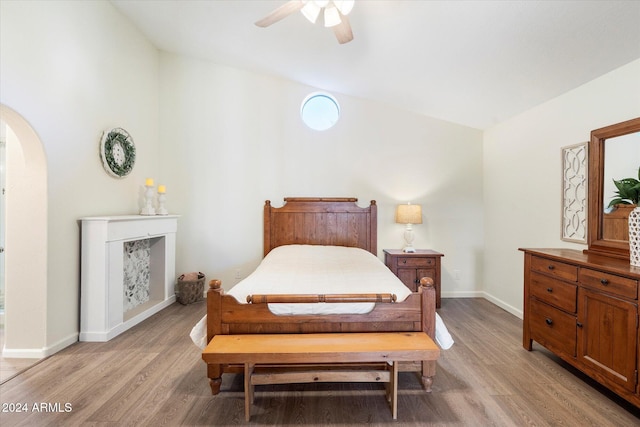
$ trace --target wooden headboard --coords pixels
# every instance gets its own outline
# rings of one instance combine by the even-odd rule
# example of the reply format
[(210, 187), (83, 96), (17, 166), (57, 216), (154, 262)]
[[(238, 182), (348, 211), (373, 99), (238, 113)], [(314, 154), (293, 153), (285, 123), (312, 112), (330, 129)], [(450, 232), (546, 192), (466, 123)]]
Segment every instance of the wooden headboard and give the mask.
[(264, 212), (264, 253), (265, 257), (274, 247), (290, 244), (334, 245), (362, 248), (377, 256), (377, 208), (376, 201), (371, 201), (368, 207), (362, 208), (357, 205), (357, 198), (284, 198), (285, 204), (279, 208), (272, 207), (269, 200), (265, 201)]

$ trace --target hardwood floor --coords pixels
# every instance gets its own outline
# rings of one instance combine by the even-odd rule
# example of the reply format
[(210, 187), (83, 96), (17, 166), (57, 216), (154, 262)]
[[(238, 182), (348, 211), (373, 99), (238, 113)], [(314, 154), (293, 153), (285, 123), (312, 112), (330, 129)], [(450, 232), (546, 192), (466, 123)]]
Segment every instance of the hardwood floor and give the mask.
[[(398, 397), (398, 421), (392, 421), (381, 384), (314, 384), (257, 386), (251, 425), (305, 425), (484, 426), (640, 426), (640, 411), (616, 397), (564, 363), (540, 346), (530, 353), (521, 347), (522, 321), (483, 299), (443, 299), (440, 313), (457, 343), (450, 349), (442, 352), (432, 393), (424, 394), (414, 373), (401, 373)], [(221, 394), (211, 396), (199, 350), (188, 337), (191, 328), (205, 312), (205, 303), (187, 306), (175, 304), (107, 343), (78, 343), (43, 361), (0, 386), (0, 424), (4, 426), (36, 426), (53, 425), (76, 426), (160, 426), (232, 425), (245, 424), (241, 375), (224, 377)]]

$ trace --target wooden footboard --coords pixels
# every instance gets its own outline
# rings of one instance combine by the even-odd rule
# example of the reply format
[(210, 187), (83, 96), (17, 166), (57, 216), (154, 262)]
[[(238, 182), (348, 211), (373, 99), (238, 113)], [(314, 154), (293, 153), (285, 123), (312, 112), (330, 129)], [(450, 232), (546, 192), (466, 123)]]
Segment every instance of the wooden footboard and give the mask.
[[(273, 296), (255, 295), (251, 297), (251, 303), (240, 303), (234, 297), (224, 294), (220, 280), (211, 280), (207, 294), (207, 343), (218, 334), (297, 334), (347, 332), (398, 332), (422, 331), (435, 340), (435, 290), (432, 278), (422, 278), (418, 292), (410, 294), (403, 302), (394, 302), (395, 298), (390, 294), (368, 294), (330, 295), (331, 302), (350, 302), (362, 301), (375, 302), (374, 309), (365, 314), (315, 315), (299, 315), (285, 316), (273, 314), (268, 307), (268, 302), (315, 302), (326, 301), (328, 295), (313, 295)], [(239, 366), (208, 364), (208, 375), (213, 395), (220, 391), (222, 372), (239, 372)], [(435, 361), (417, 361), (418, 369), (422, 371), (422, 379), (425, 389), (430, 390), (435, 370)], [(270, 300), (276, 296), (278, 300)]]

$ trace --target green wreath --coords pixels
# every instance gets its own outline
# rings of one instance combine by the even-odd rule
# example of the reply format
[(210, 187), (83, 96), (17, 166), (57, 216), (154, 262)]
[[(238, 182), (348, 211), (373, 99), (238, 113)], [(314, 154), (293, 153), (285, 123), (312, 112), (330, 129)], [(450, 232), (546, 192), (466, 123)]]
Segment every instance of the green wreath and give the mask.
[(119, 177), (123, 177), (130, 173), (135, 163), (136, 152), (135, 146), (131, 137), (124, 129), (117, 128), (109, 131), (104, 139), (102, 152), (103, 160), (108, 171)]

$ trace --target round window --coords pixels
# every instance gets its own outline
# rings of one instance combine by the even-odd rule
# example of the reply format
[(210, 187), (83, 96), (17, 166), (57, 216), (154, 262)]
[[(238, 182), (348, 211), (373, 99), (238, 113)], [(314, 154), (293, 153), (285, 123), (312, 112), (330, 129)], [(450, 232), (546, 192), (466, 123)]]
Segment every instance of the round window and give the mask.
[(302, 103), (301, 110), (301, 116), (303, 121), (309, 128), (320, 131), (326, 130), (335, 125), (339, 118), (340, 112), (340, 108), (336, 99), (332, 96), (326, 93), (316, 92), (307, 96)]

